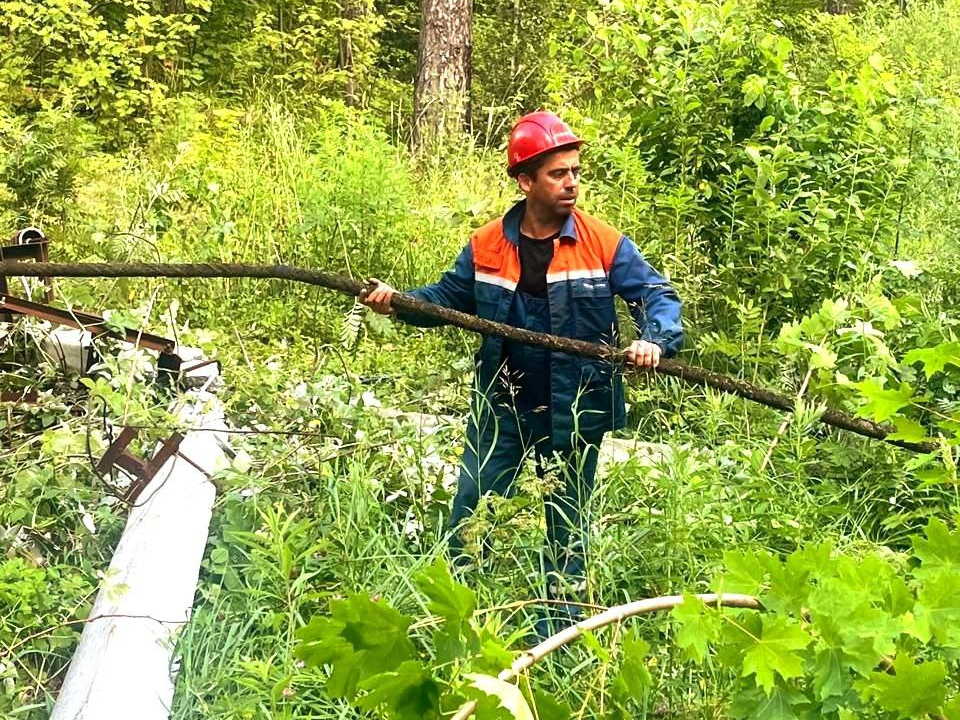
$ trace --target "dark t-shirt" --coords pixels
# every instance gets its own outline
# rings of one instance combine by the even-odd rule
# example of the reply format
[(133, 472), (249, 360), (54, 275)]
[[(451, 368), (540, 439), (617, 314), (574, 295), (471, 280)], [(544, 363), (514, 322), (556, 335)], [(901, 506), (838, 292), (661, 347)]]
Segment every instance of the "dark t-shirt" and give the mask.
[(554, 240), (558, 238), (560, 234), (559, 230), (548, 238), (540, 239), (531, 238), (521, 233), (519, 237), (519, 256), (521, 268), (521, 275), (518, 285), (517, 290), (539, 298), (547, 298), (547, 270), (554, 254)]

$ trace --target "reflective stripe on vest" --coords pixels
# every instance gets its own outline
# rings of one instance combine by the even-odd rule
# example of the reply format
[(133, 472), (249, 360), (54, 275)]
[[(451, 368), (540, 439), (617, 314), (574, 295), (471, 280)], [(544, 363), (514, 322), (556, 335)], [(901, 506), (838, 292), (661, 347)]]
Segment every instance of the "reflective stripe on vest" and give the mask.
[[(574, 213), (574, 226), (577, 232), (576, 243), (564, 237), (555, 242), (555, 252), (547, 273), (548, 284), (581, 279), (603, 278), (608, 275), (622, 235), (618, 230), (575, 208)], [(499, 218), (479, 228), (472, 237), (476, 282), (493, 285), (514, 291), (520, 279), (520, 268), (518, 250), (506, 237), (503, 231), (503, 219)]]

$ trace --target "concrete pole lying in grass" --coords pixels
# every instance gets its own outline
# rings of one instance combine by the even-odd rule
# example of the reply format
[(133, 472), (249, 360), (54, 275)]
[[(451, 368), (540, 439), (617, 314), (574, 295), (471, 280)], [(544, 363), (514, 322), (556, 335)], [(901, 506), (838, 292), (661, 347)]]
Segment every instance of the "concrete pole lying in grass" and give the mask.
[(177, 634), (190, 617), (216, 491), (209, 478), (223, 458), (228, 433), (222, 408), (215, 396), (204, 389), (188, 392), (179, 399), (190, 404), (175, 414), (191, 431), (186, 433), (177, 453), (167, 461), (134, 500), (128, 520), (102, 585), (59, 694), (51, 720), (168, 720), (173, 697), (175, 677), (174, 650)]

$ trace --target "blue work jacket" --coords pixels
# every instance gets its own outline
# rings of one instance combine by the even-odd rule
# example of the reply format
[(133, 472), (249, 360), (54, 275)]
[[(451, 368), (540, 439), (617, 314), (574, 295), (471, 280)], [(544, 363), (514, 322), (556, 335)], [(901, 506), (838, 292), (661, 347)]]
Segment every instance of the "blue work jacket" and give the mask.
[[(675, 355), (682, 345), (681, 300), (668, 282), (644, 260), (636, 245), (619, 231), (576, 208), (563, 225), (547, 275), (551, 334), (592, 342), (619, 345), (620, 337), (613, 296), (625, 299), (641, 338), (659, 344), (665, 358)], [(477, 229), (453, 265), (436, 283), (409, 291), (418, 299), (498, 322), (507, 322), (520, 276), (518, 246), (525, 201), (521, 201), (503, 216)], [(550, 383), (551, 419), (554, 446), (562, 446), (576, 435), (592, 439), (626, 424), (622, 370), (607, 362), (555, 352), (551, 353), (549, 378), (529, 380)], [(476, 382), (480, 399), (490, 399), (503, 357), (503, 339), (485, 336), (477, 356)], [(421, 326), (442, 325), (442, 320), (403, 313), (403, 320)]]

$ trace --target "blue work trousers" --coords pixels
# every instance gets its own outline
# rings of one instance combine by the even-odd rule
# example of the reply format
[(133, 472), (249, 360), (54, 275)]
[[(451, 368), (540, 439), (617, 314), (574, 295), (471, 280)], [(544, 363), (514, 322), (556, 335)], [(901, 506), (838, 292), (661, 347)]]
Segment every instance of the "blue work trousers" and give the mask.
[[(538, 477), (547, 479), (553, 489), (544, 494), (547, 535), (544, 556), (548, 597), (575, 599), (585, 586), (588, 526), (588, 504), (594, 485), (601, 436), (593, 438), (552, 438), (549, 402), (549, 354), (536, 348), (510, 344), (506, 349), (505, 366), (494, 387), (483, 393), (473, 405), (475, 409), (468, 423), (466, 444), (461, 461), (459, 481), (450, 519), (450, 556), (455, 565), (464, 566), (472, 561), (464, 552), (461, 526), (475, 511), (481, 497), (489, 493), (510, 497), (514, 494), (517, 478), (526, 459), (533, 455)], [(527, 330), (549, 331), (545, 302), (518, 292), (518, 302), (524, 302)]]

